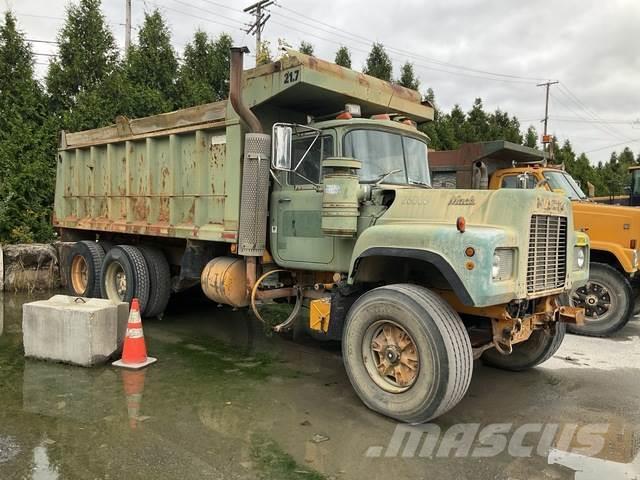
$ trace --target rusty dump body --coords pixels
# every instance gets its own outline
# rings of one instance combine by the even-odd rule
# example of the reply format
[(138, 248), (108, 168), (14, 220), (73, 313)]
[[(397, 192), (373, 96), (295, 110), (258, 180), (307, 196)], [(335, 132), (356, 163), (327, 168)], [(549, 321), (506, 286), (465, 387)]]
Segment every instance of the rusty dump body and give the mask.
[[(54, 223), (64, 234), (71, 230), (122, 233), (237, 243), (239, 227), (242, 154), (245, 128), (229, 101), (225, 100), (168, 113), (132, 120), (120, 116), (114, 125), (76, 133), (62, 133), (58, 155)], [(281, 118), (305, 124), (307, 115), (324, 115), (341, 110), (348, 101), (358, 102), (366, 116), (396, 110), (420, 123), (433, 118), (433, 108), (422, 104), (418, 93), (291, 50), (279, 60), (244, 72), (242, 80), (242, 99), (259, 117), (264, 131), (269, 131), (273, 123)]]

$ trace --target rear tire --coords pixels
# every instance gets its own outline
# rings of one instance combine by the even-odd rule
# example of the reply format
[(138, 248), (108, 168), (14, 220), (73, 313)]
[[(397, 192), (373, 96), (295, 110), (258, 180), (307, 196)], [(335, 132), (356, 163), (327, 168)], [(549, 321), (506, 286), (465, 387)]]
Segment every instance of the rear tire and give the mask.
[(484, 352), (481, 358), (484, 364), (501, 369), (513, 371), (523, 371), (534, 367), (546, 361), (556, 353), (562, 343), (565, 336), (565, 323), (557, 322), (554, 333), (545, 329), (536, 330), (531, 335), (528, 340), (513, 345), (513, 352), (509, 355), (503, 355), (493, 348)]
[(168, 303), (171, 291), (171, 281), (169, 264), (163, 252), (156, 248), (147, 246), (140, 246), (139, 249), (145, 260), (148, 269), (150, 285), (149, 298), (144, 316), (151, 317), (156, 317), (164, 312)]
[(350, 309), (347, 316), (342, 345), (343, 359), (348, 376), (355, 391), (366, 406), (377, 412), (404, 422), (421, 423), (439, 416), (451, 409), (463, 398), (470, 384), (473, 366), (472, 348), (465, 327), (457, 313), (437, 295), (423, 287), (407, 284), (397, 284), (374, 289), (362, 295)]
[(102, 262), (105, 255), (103, 248), (94, 241), (79, 241), (72, 246), (67, 261), (68, 262), (66, 270), (67, 289), (72, 296), (95, 298), (101, 296), (100, 282)]
[(119, 245), (110, 249), (105, 256), (102, 266), (100, 286), (103, 297), (114, 301), (131, 303), (133, 298), (137, 298), (139, 302), (141, 315), (144, 315), (149, 299), (149, 272), (144, 258), (140, 250), (135, 247), (126, 245)]
[(585, 322), (583, 326), (573, 325), (568, 325), (567, 330), (571, 333), (597, 337), (607, 337), (623, 328), (633, 316), (634, 300), (631, 284), (624, 275), (614, 268), (608, 265), (594, 262), (590, 264), (590, 273), (588, 282), (586, 286), (573, 290), (570, 295), (571, 305), (585, 307)]

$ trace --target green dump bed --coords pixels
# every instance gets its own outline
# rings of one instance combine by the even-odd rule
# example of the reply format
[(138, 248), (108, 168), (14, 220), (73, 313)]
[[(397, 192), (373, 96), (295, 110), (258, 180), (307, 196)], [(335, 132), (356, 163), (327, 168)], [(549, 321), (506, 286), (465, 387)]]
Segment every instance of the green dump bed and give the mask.
[[(243, 127), (227, 100), (130, 121), (120, 116), (112, 126), (75, 133), (62, 133), (58, 155), (54, 225), (60, 228), (233, 242), (237, 241), (239, 218)], [(290, 51), (278, 61), (244, 72), (242, 94), (245, 103), (252, 108), (268, 133), (274, 121), (305, 123), (307, 114), (321, 115), (338, 111), (347, 103), (360, 103), (364, 116), (388, 112), (402, 113), (420, 123), (432, 119), (433, 108), (422, 104), (419, 93), (297, 52)]]

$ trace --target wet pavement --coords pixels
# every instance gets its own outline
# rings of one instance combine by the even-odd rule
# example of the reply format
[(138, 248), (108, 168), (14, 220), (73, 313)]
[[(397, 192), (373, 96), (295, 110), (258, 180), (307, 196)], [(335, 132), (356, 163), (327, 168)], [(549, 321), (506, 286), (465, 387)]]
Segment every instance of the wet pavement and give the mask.
[[(422, 430), (413, 430), (365, 409), (352, 390), (343, 369), (338, 345), (319, 344), (298, 334), (286, 338), (266, 335), (262, 327), (241, 314), (185, 295), (173, 301), (163, 320), (147, 320), (144, 327), (149, 352), (159, 358), (158, 363), (137, 374), (108, 367), (87, 369), (24, 359), (21, 342), (21, 304), (50, 296), (5, 294), (0, 300), (0, 479), (279, 479), (409, 479), (458, 478), (539, 479), (640, 478), (640, 320), (633, 321), (612, 340), (568, 336), (556, 356), (541, 367), (522, 373), (503, 372), (476, 364), (470, 391), (457, 407)], [(489, 442), (483, 435), (493, 428), (506, 434), (495, 438), (492, 452), (479, 450)], [(421, 434), (436, 429), (442, 434), (434, 448), (427, 449), (429, 437)], [(594, 438), (600, 441), (598, 452), (587, 456), (584, 446), (594, 445)]]

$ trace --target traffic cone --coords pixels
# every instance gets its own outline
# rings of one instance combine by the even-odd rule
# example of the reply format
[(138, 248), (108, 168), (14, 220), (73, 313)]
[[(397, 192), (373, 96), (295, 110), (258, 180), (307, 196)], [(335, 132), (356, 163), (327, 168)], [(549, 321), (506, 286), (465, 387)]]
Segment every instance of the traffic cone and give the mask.
[(131, 306), (125, 338), (123, 352), (121, 360), (115, 361), (112, 365), (136, 370), (147, 366), (157, 361), (157, 359), (152, 357), (147, 357), (147, 353), (141, 319), (139, 309), (139, 304), (138, 299), (134, 298), (131, 303)]
[(129, 423), (131, 429), (134, 430), (138, 427), (138, 421), (143, 419), (140, 415), (140, 410), (144, 388), (146, 370), (135, 370), (137, 371), (122, 369), (122, 375), (123, 385), (126, 397)]

